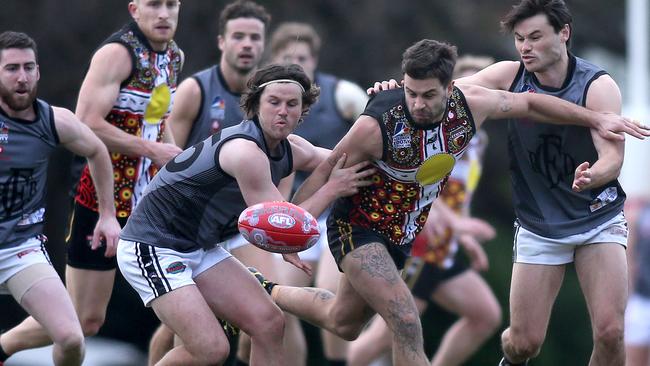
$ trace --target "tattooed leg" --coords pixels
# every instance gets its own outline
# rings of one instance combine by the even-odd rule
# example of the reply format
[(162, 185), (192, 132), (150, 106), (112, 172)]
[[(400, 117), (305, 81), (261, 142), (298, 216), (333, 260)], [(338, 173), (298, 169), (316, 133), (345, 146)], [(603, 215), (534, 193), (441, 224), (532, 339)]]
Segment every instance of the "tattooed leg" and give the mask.
[(402, 280), (396, 267), (386, 248), (382, 244), (374, 243), (357, 248), (344, 259), (342, 265), (349, 278), (352, 285), (371, 307), (382, 316), (393, 333), (393, 364), (398, 365), (429, 365), (428, 361), (424, 352), (422, 330), (418, 311), (413, 298), (407, 286)]
[(272, 296), (277, 305), (283, 310), (317, 326), (327, 330), (347, 340), (351, 340), (356, 338), (367, 321), (374, 313), (350, 285), (345, 275), (340, 279), (339, 288), (336, 295), (329, 291), (324, 289), (309, 287), (296, 287), (277, 285), (273, 288)]

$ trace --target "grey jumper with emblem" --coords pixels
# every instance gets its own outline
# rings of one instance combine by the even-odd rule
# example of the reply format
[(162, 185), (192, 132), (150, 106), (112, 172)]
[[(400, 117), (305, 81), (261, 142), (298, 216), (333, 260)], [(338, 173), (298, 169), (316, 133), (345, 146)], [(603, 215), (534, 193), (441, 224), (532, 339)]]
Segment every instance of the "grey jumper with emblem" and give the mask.
[(50, 105), (41, 100), (36, 100), (34, 106), (36, 113), (36, 118), (32, 121), (16, 119), (8, 117), (5, 112), (0, 110), (0, 249), (14, 247), (37, 235), (42, 234), (45, 206), (47, 174), (49, 157), (59, 143), (59, 139), (54, 123), (53, 111)]
[(220, 70), (218, 64), (207, 69), (200, 71), (192, 76), (198, 83), (201, 93), (201, 102), (198, 114), (192, 126), (185, 148), (192, 146), (207, 137), (215, 133), (219, 134), (224, 129), (238, 124), (244, 119), (243, 112), (240, 107), (240, 101), (241, 95), (230, 91)]
[(246, 120), (237, 125), (224, 129), (219, 140), (217, 135), (213, 135), (189, 148), (177, 156), (160, 170), (148, 187), (144, 197), (131, 215), (120, 236), (122, 239), (171, 249), (180, 252), (191, 252), (202, 248), (209, 249), (238, 232), (237, 225), (238, 216), (247, 207), (236, 180), (221, 169), (219, 162), (219, 154), (224, 143), (233, 139), (240, 138), (252, 141), (266, 154), (269, 160), (272, 179), (275, 186), (285, 177), (291, 173), (293, 164), (290, 143), (285, 138), (273, 153), (268, 150), (259, 123), (255, 120)]
[[(537, 123), (524, 119), (509, 121), (509, 145), (510, 167), (515, 213), (520, 224), (525, 228), (541, 236), (552, 238), (558, 238), (585, 232), (609, 220), (622, 211), (625, 195), (617, 180), (613, 180), (600, 187), (580, 192), (572, 192), (572, 184), (576, 167), (587, 160), (591, 165), (599, 158), (592, 139), (590, 129), (586, 127)], [(509, 90), (517, 93), (532, 92), (554, 96), (585, 107), (587, 92), (592, 82), (607, 73), (598, 67), (582, 59), (569, 54), (569, 69), (563, 85), (559, 88), (553, 88), (541, 85), (533, 73), (526, 71), (522, 64)]]

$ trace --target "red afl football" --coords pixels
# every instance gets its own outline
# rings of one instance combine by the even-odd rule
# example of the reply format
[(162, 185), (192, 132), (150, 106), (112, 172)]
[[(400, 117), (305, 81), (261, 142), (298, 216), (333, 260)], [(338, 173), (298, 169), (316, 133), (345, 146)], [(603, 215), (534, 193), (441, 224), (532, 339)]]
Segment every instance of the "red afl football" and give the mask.
[(289, 202), (279, 201), (275, 202), (264, 202), (246, 208), (240, 215), (238, 221), (238, 228), (243, 237), (255, 246), (268, 251), (278, 253), (294, 253), (308, 249), (318, 241), (320, 234), (317, 220), (308, 212), (302, 208)]

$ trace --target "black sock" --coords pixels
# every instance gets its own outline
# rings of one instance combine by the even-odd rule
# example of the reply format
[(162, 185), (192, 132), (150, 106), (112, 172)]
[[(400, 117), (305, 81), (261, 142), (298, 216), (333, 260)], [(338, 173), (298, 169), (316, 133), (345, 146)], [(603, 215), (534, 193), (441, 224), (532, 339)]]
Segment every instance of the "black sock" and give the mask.
[(327, 362), (328, 365), (331, 366), (346, 366), (346, 361), (344, 360), (334, 360), (328, 359)]
[(6, 354), (0, 343), (0, 362), (3, 362), (7, 360), (10, 356), (11, 355)]
[(503, 359), (505, 364), (502, 366), (526, 366), (528, 365), (528, 361), (527, 360), (521, 363), (514, 363), (508, 360), (508, 358), (504, 355)]

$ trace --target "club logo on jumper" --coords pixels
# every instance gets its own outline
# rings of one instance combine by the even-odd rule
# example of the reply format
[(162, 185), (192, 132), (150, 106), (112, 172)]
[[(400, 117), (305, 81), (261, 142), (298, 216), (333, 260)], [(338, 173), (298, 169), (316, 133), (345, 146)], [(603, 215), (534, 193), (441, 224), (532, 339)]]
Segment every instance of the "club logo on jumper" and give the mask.
[(268, 221), (272, 226), (282, 229), (287, 229), (291, 228), (295, 226), (295, 219), (289, 215), (282, 213), (276, 213), (269, 216)]
[(212, 102), (210, 108), (210, 118), (212, 122), (211, 128), (213, 133), (219, 132), (221, 125), (225, 119), (225, 100), (219, 96), (216, 96)]
[(411, 143), (411, 137), (410, 133), (411, 129), (406, 123), (402, 121), (398, 121), (395, 126), (393, 137), (393, 142), (392, 144), (394, 148), (406, 148), (410, 147)]
[(172, 262), (166, 269), (166, 272), (170, 274), (175, 274), (183, 272), (186, 268), (187, 266), (181, 262)]
[(526, 83), (523, 84), (519, 92), (521, 92), (536, 93), (535, 89), (526, 82)]
[(0, 205), (2, 205), (4, 212), (4, 217), (0, 216), (0, 221), (22, 213), (27, 203), (32, 198), (36, 196), (37, 188), (37, 183), (33, 175), (35, 169), (11, 169), (10, 174), (4, 182), (0, 182)]
[(562, 148), (562, 137), (555, 135), (539, 135), (540, 141), (535, 151), (529, 151), (529, 158), (533, 171), (542, 175), (550, 185), (550, 188), (556, 188), (564, 178), (569, 182), (572, 180), (573, 174), (577, 166), (573, 157), (565, 152)]
[(464, 119), (458, 119), (456, 114), (449, 115), (448, 121), (444, 126), (443, 132), (448, 153), (457, 154), (464, 150), (468, 145), (473, 135), (472, 126)]
[[(8, 127), (5, 122), (0, 121), (0, 144), (3, 144), (8, 143), (9, 128)], [(1, 153), (2, 151), (3, 150), (0, 150)]]

